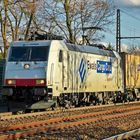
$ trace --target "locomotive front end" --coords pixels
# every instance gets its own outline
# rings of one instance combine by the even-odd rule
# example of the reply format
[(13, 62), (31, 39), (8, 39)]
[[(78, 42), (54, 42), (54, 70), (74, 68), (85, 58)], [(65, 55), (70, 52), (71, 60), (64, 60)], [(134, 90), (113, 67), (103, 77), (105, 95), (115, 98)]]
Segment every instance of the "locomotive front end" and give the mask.
[(8, 96), (8, 98), (12, 99), (12, 100), (29, 102), (29, 103), (41, 100), (43, 98), (47, 95), (47, 84), (46, 80), (47, 80), (46, 76), (47, 70), (49, 50), (50, 43), (46, 41), (42, 41), (26, 42), (19, 41), (11, 44), (6, 62), (5, 72), (4, 79), (4, 85), (3, 94)]

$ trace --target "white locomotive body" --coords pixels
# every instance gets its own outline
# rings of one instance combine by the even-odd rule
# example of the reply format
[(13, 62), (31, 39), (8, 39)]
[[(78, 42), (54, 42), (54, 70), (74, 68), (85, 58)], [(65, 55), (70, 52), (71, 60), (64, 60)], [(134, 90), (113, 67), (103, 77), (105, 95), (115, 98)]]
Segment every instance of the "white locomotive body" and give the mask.
[[(40, 100), (45, 97), (46, 101), (49, 99), (54, 100), (58, 103), (57, 104), (66, 106), (68, 104), (78, 105), (84, 103), (89, 103), (87, 104), (95, 103), (97, 100), (103, 102), (107, 99), (108, 100), (113, 96), (115, 92), (123, 92), (123, 85), (121, 64), (120, 63), (121, 59), (116, 52), (100, 49), (96, 47), (86, 46), (80, 46), (72, 44), (66, 43), (61, 40), (54, 40), (50, 41), (27, 41), (29, 42), (21, 41), (11, 43), (7, 58), (4, 79), (4, 93), (10, 96), (21, 96), (30, 100)], [(33, 97), (28, 99), (28, 96)]]

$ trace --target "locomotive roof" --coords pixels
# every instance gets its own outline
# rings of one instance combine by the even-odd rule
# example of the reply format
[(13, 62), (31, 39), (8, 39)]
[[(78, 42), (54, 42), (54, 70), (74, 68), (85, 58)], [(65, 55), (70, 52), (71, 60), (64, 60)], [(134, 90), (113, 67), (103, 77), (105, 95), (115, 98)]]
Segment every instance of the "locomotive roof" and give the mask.
[(31, 46), (41, 46), (39, 45), (44, 46), (49, 46), (51, 43), (51, 41), (46, 40), (48, 41), (42, 40), (40, 41), (16, 41), (12, 42), (10, 46), (13, 47), (13, 46), (18, 47), (23, 47), (28, 46), (26, 47)]
[(115, 56), (113, 52), (113, 51), (106, 50), (98, 48), (97, 46), (93, 46), (81, 45), (77, 45), (66, 43), (67, 46), (69, 50), (74, 51), (86, 53), (84, 52), (89, 53), (100, 55), (110, 56), (114, 57)]
[[(96, 46), (81, 45), (77, 45), (68, 43), (65, 43), (68, 49), (68, 50), (73, 51), (85, 53), (97, 54), (98, 55), (110, 56), (114, 57), (115, 56), (113, 52), (114, 51), (112, 51), (101, 49)], [(24, 46), (22, 47), (27, 46), (33, 46), (38, 45), (47, 46), (45, 45), (49, 46), (51, 44), (51, 40), (43, 40), (39, 41), (19, 41), (13, 42), (12, 41), (11, 46), (16, 46), (20, 47), (18, 46)], [(65, 41), (60, 40), (63, 42)]]

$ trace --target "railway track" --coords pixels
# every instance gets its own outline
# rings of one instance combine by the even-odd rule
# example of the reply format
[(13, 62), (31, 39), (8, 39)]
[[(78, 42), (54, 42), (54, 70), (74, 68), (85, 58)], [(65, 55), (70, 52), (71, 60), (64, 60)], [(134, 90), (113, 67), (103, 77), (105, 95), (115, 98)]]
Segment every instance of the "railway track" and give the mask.
[[(122, 107), (122, 104), (118, 104), (115, 106), (110, 105), (98, 106), (94, 106), (86, 107), (76, 108), (61, 110), (61, 109), (54, 111), (42, 112), (30, 113), (26, 114), (12, 115), (7, 115), (7, 117), (5, 113), (5, 115), (0, 117), (0, 126), (8, 126), (10, 123), (11, 125), (16, 123), (17, 124), (21, 124), (27, 122), (25, 123), (31, 122), (37, 120), (37, 121), (40, 120), (44, 120), (52, 118), (67, 116), (78, 114), (88, 113), (93, 112), (97, 112), (101, 111), (108, 110), (108, 111), (114, 109), (112, 108), (117, 109), (118, 107), (118, 111), (121, 107), (121, 109), (125, 108), (125, 110), (128, 106), (128, 109), (133, 109), (129, 107), (132, 106), (130, 107), (136, 106), (139, 108), (140, 102), (134, 102), (136, 103), (124, 104)], [(11, 114), (10, 112), (9, 114)]]
[[(98, 109), (94, 112), (93, 113), (92, 107), (81, 108), (75, 109), (71, 109), (70, 112), (75, 112), (73, 113), (75, 114), (71, 113), (71, 114), (66, 111), (59, 113), (61, 114), (57, 113), (60, 111), (57, 111), (55, 115), (50, 116), (49, 112), (48, 111), (49, 117), (45, 116), (44, 120), (37, 118), (36, 121), (34, 117), (34, 119), (29, 119), (33, 117), (33, 114), (24, 114), (21, 119), (21, 117), (19, 117), (21, 120), (21, 123), (16, 124), (12, 125), (4, 126), (0, 128), (1, 133), (0, 134), (0, 140), (4, 140), (24, 138), (31, 138), (37, 136), (35, 135), (39, 135), (43, 137), (51, 133), (56, 134), (63, 131), (65, 132), (69, 130), (72, 131), (79, 127), (89, 127), (89, 126), (94, 124), (94, 126), (99, 127), (105, 127), (107, 123), (108, 124), (113, 122), (117, 120), (121, 120), (125, 118), (137, 116), (140, 116), (140, 107), (138, 102), (134, 107), (131, 103), (131, 105), (116, 106), (109, 109), (109, 107), (104, 107), (104, 110), (99, 107), (95, 107), (93, 108)], [(41, 112), (37, 113), (33, 113), (35, 117), (35, 114), (42, 115), (46, 113), (47, 112)], [(10, 123), (10, 117), (14, 118), (11, 116), (7, 116), (5, 120), (9, 121), (8, 123)], [(13, 116), (15, 117), (16, 121), (19, 118), (17, 116)], [(51, 112), (52, 115), (55, 112)], [(1, 121), (3, 121), (4, 117), (3, 117)]]
[(29, 113), (22, 113), (18, 114), (18, 112), (16, 116), (15, 112), (13, 116), (12, 114), (13, 114), (12, 112), (8, 112), (0, 113), (1, 120), (2, 119), (6, 120), (12, 118), (17, 118), (37, 115), (46, 114), (55, 114), (65, 112), (75, 112), (84, 110), (87, 111), (94, 110), (92, 111), (101, 110), (107, 108), (107, 109), (115, 107), (114, 108), (121, 106), (122, 108), (122, 104), (124, 106), (131, 106), (129, 105), (133, 106), (134, 104), (134, 106), (138, 105), (138, 106), (140, 105), (140, 101), (136, 101), (134, 102), (118, 103), (117, 104), (101, 105), (93, 106), (89, 106), (74, 108), (65, 109), (63, 108), (58, 108), (53, 111), (50, 110), (37, 112)]

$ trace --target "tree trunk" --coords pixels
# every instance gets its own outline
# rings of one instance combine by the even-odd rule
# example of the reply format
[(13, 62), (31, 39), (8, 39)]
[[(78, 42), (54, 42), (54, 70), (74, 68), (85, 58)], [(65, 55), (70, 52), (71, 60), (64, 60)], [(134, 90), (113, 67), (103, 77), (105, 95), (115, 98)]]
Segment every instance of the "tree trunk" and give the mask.
[(71, 43), (75, 43), (74, 40), (74, 38), (72, 29), (71, 25), (72, 27), (71, 22), (71, 18), (69, 14), (70, 13), (70, 9), (69, 0), (65, 0), (64, 7), (66, 15), (66, 24), (68, 29), (69, 35), (69, 39)]

